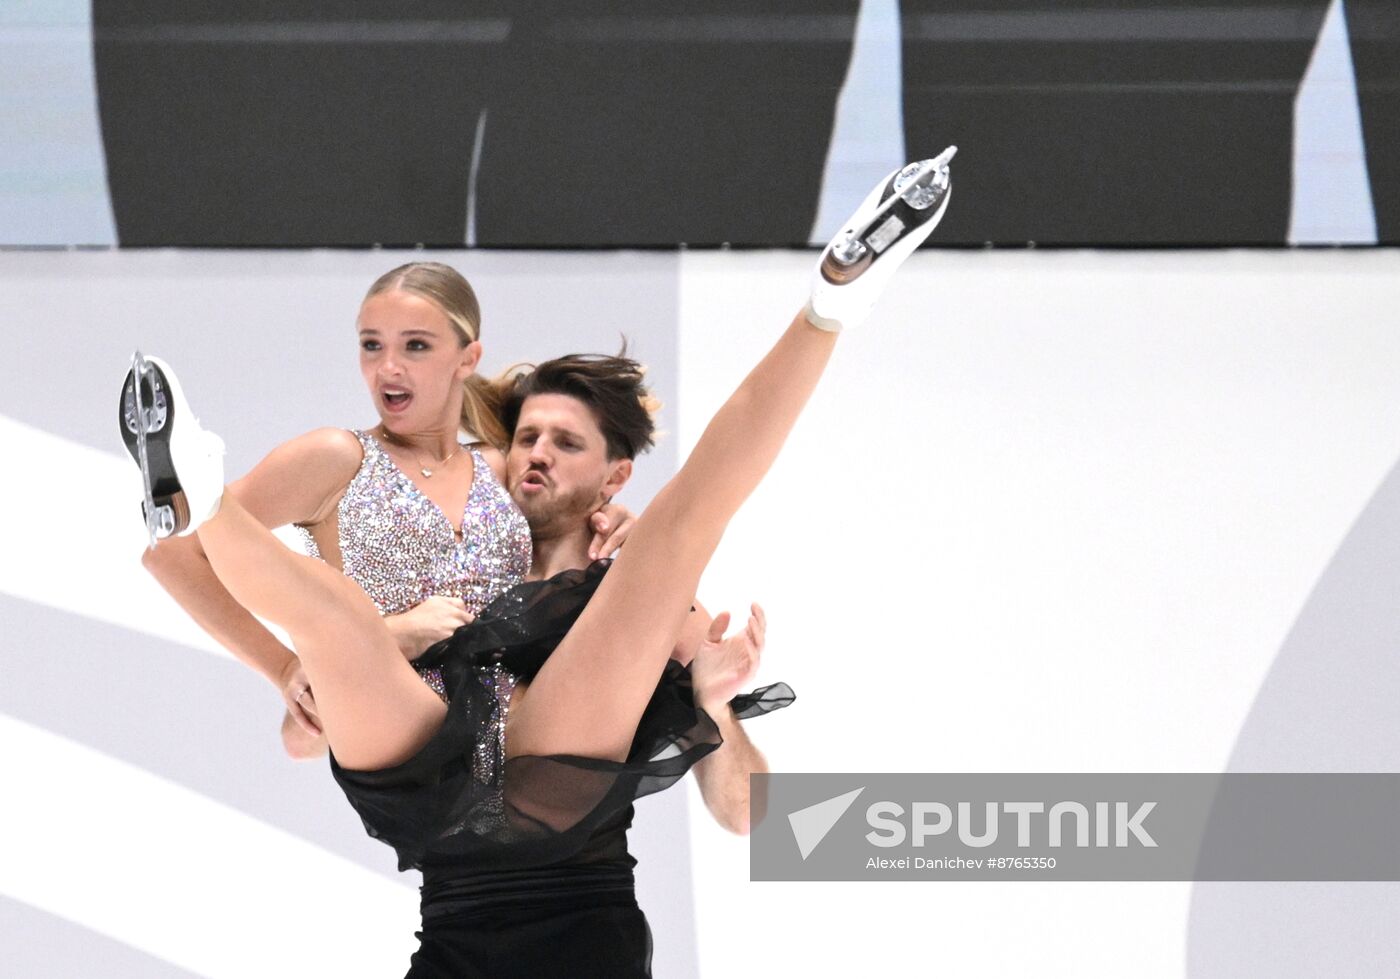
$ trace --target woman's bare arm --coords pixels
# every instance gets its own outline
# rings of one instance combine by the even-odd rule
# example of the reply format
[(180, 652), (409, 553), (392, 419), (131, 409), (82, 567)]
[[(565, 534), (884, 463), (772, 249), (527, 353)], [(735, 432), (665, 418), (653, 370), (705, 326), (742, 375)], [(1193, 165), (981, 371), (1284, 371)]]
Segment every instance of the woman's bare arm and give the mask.
[[(297, 523), (313, 525), (325, 519), (360, 464), (363, 455), (358, 441), (350, 432), (322, 428), (292, 440), (275, 449), (247, 475), (226, 489), (268, 528)], [(299, 666), (295, 654), (234, 600), (216, 577), (196, 536), (170, 538), (144, 553), (142, 563), (180, 606), (215, 640), (283, 691)]]

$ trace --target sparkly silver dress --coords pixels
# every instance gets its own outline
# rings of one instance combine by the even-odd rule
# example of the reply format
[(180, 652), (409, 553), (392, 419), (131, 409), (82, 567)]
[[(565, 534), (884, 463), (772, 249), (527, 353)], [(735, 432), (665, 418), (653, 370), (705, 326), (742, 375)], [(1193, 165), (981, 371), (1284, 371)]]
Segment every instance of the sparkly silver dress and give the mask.
[[(470, 614), (478, 615), (493, 599), (523, 580), (531, 564), (531, 538), (528, 524), (478, 449), (468, 447), (474, 466), (473, 481), (461, 521), (462, 535), (459, 540), (447, 516), (398, 466), (371, 434), (354, 430), (364, 452), (363, 462), (338, 503), (338, 541), (344, 574), (361, 586), (383, 616), (402, 613), (435, 595), (461, 598)], [(419, 674), (444, 699), (448, 698), (439, 669), (419, 666)], [(321, 559), (319, 547), (306, 528), (300, 528), (309, 554)], [(512, 683), (509, 677), (499, 676), (498, 685)]]

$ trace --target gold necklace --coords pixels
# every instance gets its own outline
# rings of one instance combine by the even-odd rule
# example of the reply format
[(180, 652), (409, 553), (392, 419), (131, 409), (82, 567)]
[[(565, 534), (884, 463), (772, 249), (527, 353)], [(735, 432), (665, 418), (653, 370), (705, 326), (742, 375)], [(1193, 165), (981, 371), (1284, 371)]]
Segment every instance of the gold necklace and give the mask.
[[(415, 460), (419, 465), (419, 471), (426, 478), (430, 478), (434, 475), (435, 469), (431, 469), (421, 463), (421, 459), (417, 455), (417, 451), (411, 444), (399, 439), (385, 427), (380, 427), (386, 441), (414, 453)], [(435, 468), (443, 467), (462, 450), (460, 443), (457, 448), (439, 462), (435, 463)]]

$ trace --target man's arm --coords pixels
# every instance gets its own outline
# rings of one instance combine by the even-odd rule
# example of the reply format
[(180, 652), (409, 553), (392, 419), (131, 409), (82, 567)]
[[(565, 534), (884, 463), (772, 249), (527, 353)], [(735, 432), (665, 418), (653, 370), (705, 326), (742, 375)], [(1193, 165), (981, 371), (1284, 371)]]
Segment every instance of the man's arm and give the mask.
[(714, 720), (725, 743), (694, 766), (697, 782), (707, 807), (721, 827), (744, 836), (750, 831), (749, 800), (749, 775), (768, 772), (767, 761), (749, 738), (727, 702), (756, 673), (764, 642), (767, 621), (760, 606), (754, 605), (744, 631), (725, 638), (724, 633), (731, 617), (726, 612), (712, 620), (699, 605), (682, 637), (682, 646), (677, 649), (678, 660), (688, 652), (696, 703)]
[(714, 818), (725, 829), (740, 835), (747, 835), (750, 830), (750, 801), (749, 774), (768, 772), (767, 760), (748, 737), (742, 725), (726, 705), (711, 714), (720, 730), (725, 744), (699, 762), (694, 769), (703, 800)]

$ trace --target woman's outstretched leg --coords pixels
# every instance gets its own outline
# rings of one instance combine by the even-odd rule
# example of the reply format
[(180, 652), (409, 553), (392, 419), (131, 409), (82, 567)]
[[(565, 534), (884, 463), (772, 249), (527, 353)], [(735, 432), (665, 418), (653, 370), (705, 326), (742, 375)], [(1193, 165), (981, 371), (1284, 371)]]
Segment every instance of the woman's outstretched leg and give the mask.
[(400, 762), (420, 748), (440, 725), (446, 709), (405, 660), (374, 606), (357, 584), (321, 562), (291, 551), (223, 489), (222, 442), (196, 422), (168, 364), (137, 355), (124, 383), (119, 411), (122, 437), (145, 476), (147, 524), (153, 539), (197, 531), (210, 565), (226, 589), (245, 609), (286, 629), (315, 692), (319, 716), (330, 745), (343, 767), (354, 769), (380, 768)]
[(637, 724), (676, 641), (702, 573), (732, 516), (767, 472), (825, 368), (835, 343), (835, 331), (864, 315), (895, 268), (931, 232), (948, 200), (947, 154), (906, 169), (880, 184), (824, 254), (810, 303), (714, 417), (680, 471), (647, 507), (617, 561), (576, 623), (511, 709), (506, 745), (509, 757), (560, 754), (622, 760), (629, 752)]

